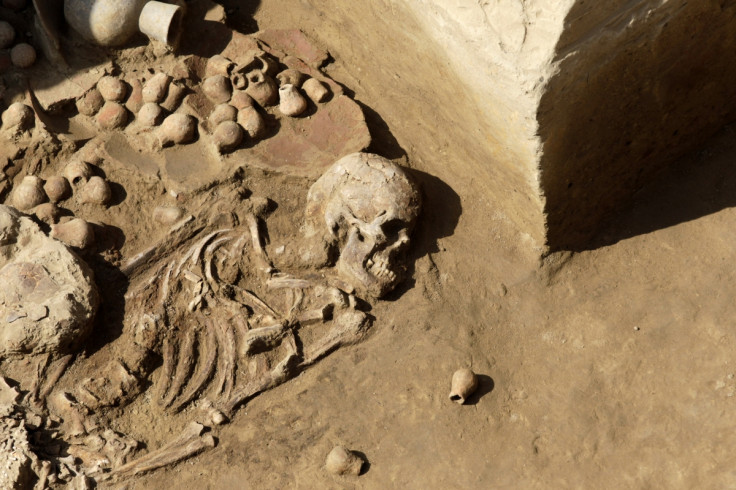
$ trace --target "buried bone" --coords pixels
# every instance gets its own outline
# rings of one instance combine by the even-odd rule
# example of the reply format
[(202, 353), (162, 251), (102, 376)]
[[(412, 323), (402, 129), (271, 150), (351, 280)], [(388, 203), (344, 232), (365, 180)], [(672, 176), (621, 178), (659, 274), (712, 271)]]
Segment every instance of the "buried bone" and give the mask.
[[(348, 294), (354, 290), (365, 292), (367, 296), (378, 296), (393, 288), (401, 276), (402, 258), (419, 210), (419, 192), (399, 167), (375, 155), (356, 154), (339, 161), (311, 188), (305, 228), (308, 237), (336, 252), (329, 272), (320, 264), (300, 277), (276, 270), (268, 255), (271, 248), (267, 225), (269, 202), (238, 185), (219, 197), (221, 201), (233, 200), (241, 205), (237, 213), (223, 213), (223, 206), (203, 210), (196, 218), (190, 217), (177, 232), (171, 231), (160, 244), (147, 247), (123, 268), (131, 286), (126, 295), (126, 316), (123, 337), (145, 351), (148, 361), (124, 362), (140, 381), (139, 386), (153, 385), (153, 399), (165, 413), (205, 410), (206, 420), (217, 425), (230, 419), (237, 408), (253, 397), (288, 380), (332, 351), (360, 340), (371, 324), (371, 316), (355, 309), (360, 302)], [(201, 426), (191, 434), (110, 471), (111, 478), (124, 478), (181, 460), (209, 446), (202, 442)], [(114, 398), (90, 385), (86, 395), (80, 390), (78, 398), (91, 407), (128, 403), (141, 392), (117, 393)], [(362, 284), (343, 262), (354, 260), (376, 277)], [(351, 237), (359, 232), (372, 245), (368, 252), (358, 246), (351, 252)], [(333, 285), (347, 284), (342, 292)], [(249, 106), (257, 114), (262, 109)]]
[(109, 476), (119, 479), (130, 477), (156, 469), (182, 460), (192, 456), (207, 448), (214, 447), (216, 443), (211, 433), (205, 433), (205, 426), (192, 421), (177, 438), (161, 448), (153, 451), (114, 470)]
[(336, 266), (341, 279), (369, 297), (380, 297), (393, 290), (403, 278), (406, 267), (406, 253), (421, 206), (421, 198), (416, 186), (397, 165), (377, 155), (356, 152), (340, 159), (321, 176), (309, 190), (304, 233), (311, 242), (304, 259), (316, 266), (326, 261), (331, 249), (340, 249)]

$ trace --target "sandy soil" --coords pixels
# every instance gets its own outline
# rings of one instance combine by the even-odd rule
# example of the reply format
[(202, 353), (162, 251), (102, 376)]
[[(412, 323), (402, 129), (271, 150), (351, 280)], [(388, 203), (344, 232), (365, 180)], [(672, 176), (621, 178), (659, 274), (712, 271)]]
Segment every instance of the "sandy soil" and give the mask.
[[(355, 89), (356, 98), (376, 110), (385, 124), (371, 127), (385, 147), (405, 150), (409, 164), (421, 171), (432, 165), (433, 177), (422, 173), (428, 205), (419, 235), (414, 282), (394, 300), (377, 305), (375, 334), (370, 340), (330, 358), (297, 379), (255, 400), (241, 413), (215, 450), (170, 472), (151, 476), (140, 487), (163, 485), (172, 478), (184, 485), (212, 488), (265, 487), (320, 488), (658, 488), (731, 487), (735, 482), (731, 412), (736, 385), (733, 361), (733, 247), (736, 140), (730, 127), (697, 154), (684, 159), (656, 184), (642, 191), (635, 204), (604, 232), (588, 252), (550, 257), (541, 267), (523, 248), (523, 240), (498, 219), (481, 186), (453, 168), (465, 169), (461, 149), (428, 126), (422, 103), (413, 111), (395, 110), (380, 97), (386, 79), (375, 67), (387, 59), (359, 58), (360, 50), (340, 41), (339, 28), (322, 16), (310, 24), (309, 1), (287, 7), (267, 1), (255, 15), (260, 27), (302, 19), (300, 27), (329, 45), (336, 62), (332, 74)], [(323, 457), (337, 442), (364, 452), (371, 465), (358, 479), (333, 479), (320, 468)], [(469, 406), (456, 406), (447, 399), (450, 375), (459, 366), (470, 366), (484, 376), (481, 391)]]
[[(358, 345), (341, 349), (294, 379), (251, 400), (219, 434), (217, 446), (196, 457), (114, 488), (685, 488), (730, 488), (736, 483), (733, 426), (730, 415), (736, 392), (736, 367), (733, 363), (734, 273), (736, 227), (735, 190), (736, 133), (729, 127), (697, 153), (682, 160), (655, 184), (642, 191), (631, 208), (607, 226), (587, 252), (554, 254), (542, 262), (522, 234), (508, 226), (484, 190), (482, 173), (474, 174), (464, 146), (434, 124), (445, 110), (427, 102), (418, 80), (429, 80), (433, 92), (452, 93), (453, 87), (433, 78), (437, 67), (428, 62), (423, 71), (406, 73), (407, 88), (388, 70), (410, 54), (395, 50), (373, 59), (341, 37), (341, 31), (352, 27), (315, 14), (310, 2), (273, 1), (257, 8), (228, 5), (231, 26), (246, 30), (298, 26), (328, 48), (334, 60), (326, 72), (351, 90), (364, 109), (374, 142), (370, 149), (407, 165), (424, 189), (425, 209), (414, 239), (412, 277), (387, 299), (373, 305), (375, 320), (370, 336)], [(137, 405), (109, 414), (119, 430), (146, 435), (152, 444), (168, 439), (179, 421), (154, 420)], [(288, 199), (284, 189), (307, 188), (307, 180), (282, 177), (271, 188), (257, 171), (249, 180), (255, 191), (284, 201), (275, 222), (285, 224), (304, 201)], [(323, 471), (324, 457), (337, 443), (360, 452), (369, 461), (360, 477), (334, 477)], [(160, 183), (111, 169), (110, 181), (131, 183), (117, 219), (139, 212), (136, 192), (163, 195)], [(448, 400), (451, 372), (466, 365), (481, 375), (479, 392), (463, 407)], [(114, 331), (95, 336), (88, 347), (92, 357), (70, 369), (65, 383), (93, 372), (105, 359), (103, 346), (120, 332)], [(104, 280), (120, 280), (110, 266), (120, 259), (103, 255), (95, 265)], [(151, 230), (143, 227), (120, 247), (129, 253)], [(101, 321), (119, 329), (119, 303)], [(456, 106), (472, 104), (457, 94)], [(383, 97), (392, 78), (391, 96)], [(111, 221), (113, 231), (124, 225)]]

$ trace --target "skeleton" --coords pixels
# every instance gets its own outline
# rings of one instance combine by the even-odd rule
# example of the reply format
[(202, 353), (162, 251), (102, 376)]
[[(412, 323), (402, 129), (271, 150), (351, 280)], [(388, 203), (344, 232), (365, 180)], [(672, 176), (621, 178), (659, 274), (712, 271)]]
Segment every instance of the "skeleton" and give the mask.
[[(312, 268), (299, 277), (276, 270), (264, 247), (264, 232), (269, 201), (251, 196), (236, 186), (221, 198), (198, 217), (189, 216), (173, 226), (164, 240), (132, 258), (122, 269), (132, 283), (126, 296), (125, 357), (110, 365), (103, 376), (86, 380), (66, 404), (66, 413), (89, 414), (100, 407), (129, 403), (144, 387), (143, 379), (152, 381), (152, 397), (164, 412), (174, 413), (192, 408), (204, 413), (206, 424), (218, 425), (230, 419), (241, 404), (260, 393), (282, 383), (337, 348), (360, 340), (370, 325), (370, 316), (358, 309), (354, 289), (374, 298), (387, 293), (400, 281), (405, 266), (400, 262), (419, 211), (419, 193), (398, 167), (376, 155), (353, 154), (338, 161), (309, 191), (305, 234), (310, 245), (302, 256)], [(124, 478), (180, 460), (215, 444), (200, 425), (188, 427), (178, 439), (139, 458), (106, 468), (97, 478)], [(235, 211), (221, 208), (240, 201)], [(85, 433), (85, 423), (76, 423), (81, 435)]]

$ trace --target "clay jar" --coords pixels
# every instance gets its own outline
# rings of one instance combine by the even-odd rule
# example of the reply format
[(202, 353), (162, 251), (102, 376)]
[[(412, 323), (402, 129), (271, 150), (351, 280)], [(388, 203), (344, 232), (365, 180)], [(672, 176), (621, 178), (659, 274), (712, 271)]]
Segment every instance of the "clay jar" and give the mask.
[(449, 399), (459, 404), (464, 404), (469, 396), (475, 392), (478, 386), (478, 382), (477, 375), (471, 370), (467, 368), (463, 368), (456, 371), (453, 375), (451, 385), (451, 391), (449, 395)]
[(124, 43), (138, 31), (138, 22), (140, 13), (147, 0), (64, 0), (64, 15), (68, 23), (86, 39), (102, 46), (118, 46)]
[(357, 476), (359, 475), (364, 462), (357, 454), (341, 446), (337, 446), (327, 455), (325, 466), (328, 472), (337, 475), (352, 475)]

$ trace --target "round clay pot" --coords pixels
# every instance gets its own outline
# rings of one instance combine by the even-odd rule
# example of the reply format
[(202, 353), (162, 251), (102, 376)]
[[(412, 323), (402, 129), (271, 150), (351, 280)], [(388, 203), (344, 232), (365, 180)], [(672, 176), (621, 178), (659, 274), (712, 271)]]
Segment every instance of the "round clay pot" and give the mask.
[(140, 13), (147, 0), (64, 0), (64, 15), (69, 25), (86, 39), (102, 46), (118, 46), (124, 43), (137, 32)]

